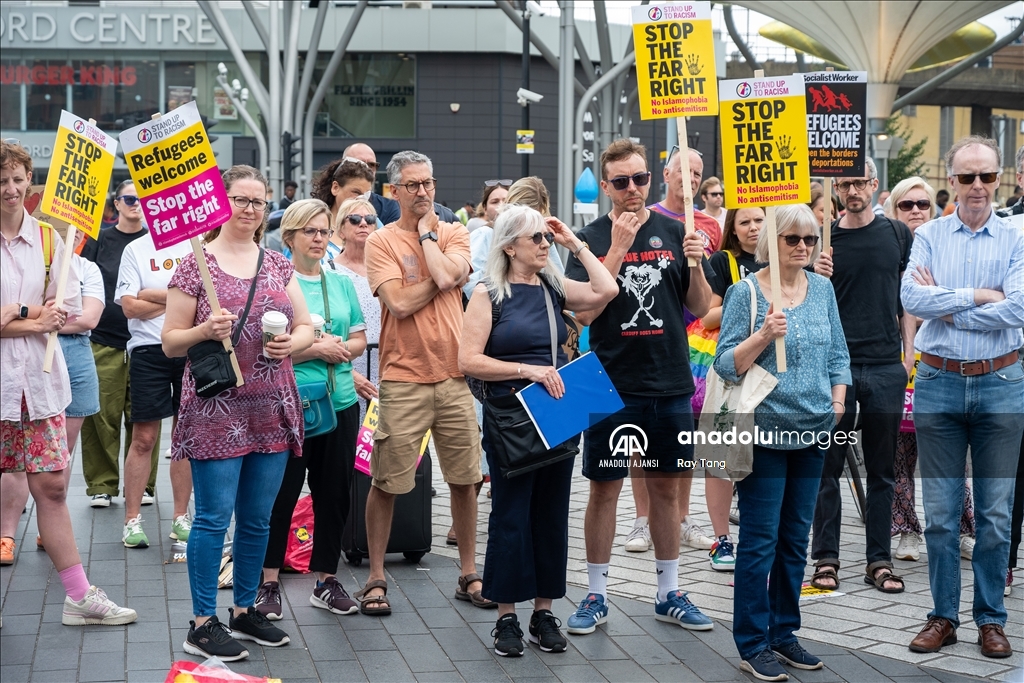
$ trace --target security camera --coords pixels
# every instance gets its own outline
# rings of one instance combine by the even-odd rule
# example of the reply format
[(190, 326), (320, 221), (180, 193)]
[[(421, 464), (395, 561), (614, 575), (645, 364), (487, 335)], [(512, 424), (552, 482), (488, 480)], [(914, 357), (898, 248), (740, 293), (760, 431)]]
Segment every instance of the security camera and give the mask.
[(518, 104), (525, 107), (530, 103), (538, 103), (543, 99), (543, 95), (537, 93), (524, 88), (519, 88), (516, 93)]
[(218, 71), (221, 75), (225, 75), (226, 76), (228, 72), (226, 65), (222, 62), (221, 62), (219, 63), (218, 64)]

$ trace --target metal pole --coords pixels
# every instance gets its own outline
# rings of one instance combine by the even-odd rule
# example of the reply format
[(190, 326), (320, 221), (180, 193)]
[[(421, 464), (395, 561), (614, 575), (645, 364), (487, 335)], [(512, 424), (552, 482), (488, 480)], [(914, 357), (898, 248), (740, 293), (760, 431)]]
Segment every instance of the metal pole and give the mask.
[[(318, 50), (325, 18), (329, 3), (321, 2), (318, 6), (312, 34), (306, 53), (306, 58), (296, 98), (296, 107), (293, 120), (296, 129), (303, 130), (305, 104), (309, 91), (318, 54)], [(298, 197), (307, 197), (307, 188), (311, 180), (303, 171), (298, 179)], [(303, 150), (312, 148), (313, 141), (311, 136), (308, 138), (303, 135), (301, 143)]]
[[(322, 76), (306, 112), (302, 136), (304, 141), (312, 141), (315, 122), (317, 112), (329, 88), (333, 86), (333, 78), (343, 58), (348, 45), (359, 23), (361, 17), (369, 0), (359, 0), (355, 7), (344, 32), (337, 44), (334, 52)], [(303, 172), (308, 182), (312, 180), (313, 166), (313, 152), (311, 144), (303, 144), (302, 154), (303, 158)]]
[[(522, 62), (522, 88), (529, 90), (530, 84), (530, 14), (526, 0), (522, 0), (522, 16), (523, 20), (522, 41), (523, 45)], [(528, 130), (530, 126), (530, 106), (528, 102), (522, 106), (521, 129)], [(529, 163), (530, 155), (521, 153), (521, 177), (529, 177)]]
[(242, 4), (253, 25), (265, 48), (269, 51), (269, 37), (266, 28), (263, 24), (251, 0), (243, 0)]
[(231, 53), (257, 105), (265, 119), (269, 119), (271, 110), (269, 95), (261, 80), (250, 65), (228, 25), (217, 3), (206, 0), (198, 0), (199, 5), (204, 11), (228, 49)]
[[(538, 50), (544, 58), (556, 71), (559, 67), (559, 58), (538, 37), (535, 31), (528, 31), (531, 42)], [(522, 31), (522, 15), (512, 7), (508, 0), (495, 0), (495, 3), (498, 8), (503, 10), (513, 23)], [(582, 94), (586, 87), (573, 76), (574, 92)]]
[(576, 179), (572, 174), (574, 141), (579, 129), (573, 128), (573, 114), (575, 74), (575, 58), (573, 49), (575, 39), (574, 4), (573, 0), (566, 0), (562, 5), (560, 17), (559, 73), (559, 114), (558, 137), (559, 141), (557, 198), (558, 202), (558, 216), (571, 226), (573, 195), (573, 188)]
[(257, 143), (258, 149), (258, 161), (257, 168), (262, 173), (266, 172), (266, 166), (268, 157), (267, 142), (262, 132), (255, 121), (247, 111), (245, 103), (236, 96), (234, 86), (229, 84), (225, 76), (219, 74), (216, 78), (219, 83), (227, 94), (241, 117), (246, 124), (252, 131)]
[[(294, 111), (292, 106), (295, 90), (297, 73), (299, 32), (302, 3), (286, 3), (285, 5), (290, 11), (287, 40), (285, 44), (284, 76), (281, 112), (282, 130), (290, 133), (296, 128), (292, 118)], [(290, 169), (285, 172), (290, 177)]]
[(268, 4), (269, 16), (269, 96), (271, 106), (267, 122), (269, 146), (270, 185), (276, 197), (282, 197), (281, 132), (281, 111), (282, 107), (281, 88), (280, 33), (280, 18), (281, 6), (279, 0), (270, 0)]

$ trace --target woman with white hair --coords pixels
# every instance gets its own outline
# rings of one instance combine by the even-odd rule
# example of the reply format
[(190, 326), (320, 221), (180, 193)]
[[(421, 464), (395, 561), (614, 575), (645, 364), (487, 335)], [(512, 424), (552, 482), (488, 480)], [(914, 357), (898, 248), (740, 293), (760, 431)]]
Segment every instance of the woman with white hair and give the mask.
[[(918, 458), (916, 431), (899, 431), (894, 461), (895, 487), (892, 508), (891, 535), (900, 534), (900, 539), (894, 557), (901, 560), (917, 561), (920, 556), (919, 547), (923, 532), (915, 507), (915, 484), (914, 475)], [(913, 233), (921, 225), (935, 218), (937, 207), (935, 190), (924, 180), (916, 175), (901, 181), (893, 188), (884, 205), (885, 217), (904, 222)], [(965, 484), (963, 511), (960, 524), (960, 553), (966, 559), (972, 559), (975, 539), (974, 506), (970, 486)], [(917, 318), (917, 327), (922, 323)]]
[[(619, 291), (616, 282), (589, 249), (564, 223), (526, 206), (510, 205), (497, 217), (483, 280), (475, 287), (466, 311), (459, 355), (459, 369), (465, 374), (485, 381), (488, 395), (510, 394), (538, 382), (556, 399), (564, 396), (564, 386), (556, 368), (568, 362), (561, 348), (568, 336), (564, 323), (557, 325), (558, 358), (551, 358), (551, 333), (545, 297), (550, 296), (557, 310), (587, 311), (604, 306)], [(492, 476), (492, 501), (482, 594), (499, 605), (499, 618), (493, 633), (496, 653), (502, 656), (522, 656), (524, 648), (514, 603), (534, 600), (534, 611), (529, 625), (530, 639), (546, 652), (564, 652), (567, 643), (551, 610), (552, 601), (565, 596), (569, 497), (574, 459), (570, 458), (512, 478), (501, 477), (489, 443), (493, 437), (484, 426), (483, 444)], [(550, 251), (554, 242), (566, 248), (585, 266), (591, 282), (577, 282), (565, 279), (550, 265)]]
[[(740, 552), (736, 552), (733, 637), (742, 660), (740, 668), (763, 680), (784, 680), (788, 677), (780, 662), (802, 669), (821, 669), (821, 661), (804, 650), (794, 634), (800, 627), (799, 599), (806, 561), (808, 540), (828, 438), (844, 411), (846, 387), (851, 381), (849, 356), (833, 288), (826, 278), (804, 270), (819, 254), (819, 223), (807, 205), (781, 206), (776, 212), (776, 231), (761, 230), (754, 255), (759, 263), (769, 261), (769, 240), (778, 240), (782, 311), (770, 304), (772, 265), (748, 276), (727, 290), (714, 368), (724, 381), (738, 382), (755, 363), (778, 379), (777, 385), (755, 409), (754, 422), (764, 438), (754, 444), (752, 473), (737, 483), (742, 531)], [(778, 373), (775, 339), (785, 338), (787, 372)], [(752, 295), (757, 317), (751, 329)]]

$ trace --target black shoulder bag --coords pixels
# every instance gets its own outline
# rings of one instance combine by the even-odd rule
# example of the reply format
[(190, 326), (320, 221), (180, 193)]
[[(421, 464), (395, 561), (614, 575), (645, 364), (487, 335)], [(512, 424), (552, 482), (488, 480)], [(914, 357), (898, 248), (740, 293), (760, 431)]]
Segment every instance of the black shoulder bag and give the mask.
[[(493, 457), (503, 477), (510, 478), (573, 457), (578, 453), (578, 436), (548, 449), (522, 403), (514, 393), (487, 398), (483, 403), (483, 422), (489, 438)], [(557, 367), (557, 332), (555, 311), (547, 285), (542, 281), (550, 328), (552, 366)]]
[[(204, 398), (210, 398), (236, 386), (238, 380), (231, 362), (231, 353), (224, 346), (222, 341), (212, 340), (205, 340), (189, 348), (187, 352), (190, 370), (195, 384), (196, 394)], [(264, 257), (264, 249), (260, 247), (256, 274), (253, 279), (245, 307), (239, 319), (234, 333), (231, 338), (233, 348), (237, 346), (254, 297)]]

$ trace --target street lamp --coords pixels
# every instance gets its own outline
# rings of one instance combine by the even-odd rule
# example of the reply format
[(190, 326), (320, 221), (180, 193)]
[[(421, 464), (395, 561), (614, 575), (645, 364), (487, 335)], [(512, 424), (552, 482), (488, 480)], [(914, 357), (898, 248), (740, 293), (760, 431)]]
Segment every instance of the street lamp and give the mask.
[(218, 65), (218, 74), (216, 79), (230, 99), (236, 110), (253, 133), (258, 145), (258, 167), (264, 174), (269, 174), (269, 168), (267, 164), (269, 158), (266, 139), (261, 130), (248, 112), (245, 104), (249, 98), (249, 88), (243, 88), (239, 79), (234, 79), (230, 85), (227, 80), (227, 67), (222, 61)]

